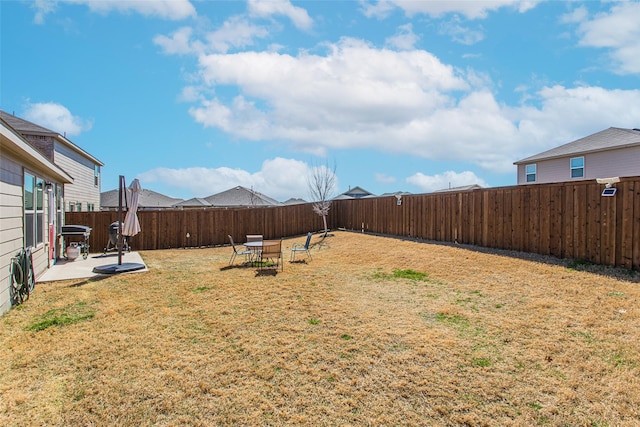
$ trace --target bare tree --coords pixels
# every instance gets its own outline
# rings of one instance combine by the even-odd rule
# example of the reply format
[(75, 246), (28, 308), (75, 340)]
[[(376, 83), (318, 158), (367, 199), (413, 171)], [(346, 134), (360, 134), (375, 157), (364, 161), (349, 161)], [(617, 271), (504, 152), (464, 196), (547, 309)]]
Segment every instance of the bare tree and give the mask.
[(257, 204), (258, 198), (256, 193), (253, 188), (253, 186), (250, 187), (249, 196), (250, 207), (255, 207)]
[(312, 203), (312, 207), (315, 213), (322, 217), (324, 228), (324, 233), (323, 237), (326, 237), (328, 233), (327, 218), (331, 205), (331, 197), (335, 190), (337, 177), (335, 173), (336, 169), (336, 164), (331, 169), (328, 164), (320, 166), (313, 166), (308, 178), (308, 187)]

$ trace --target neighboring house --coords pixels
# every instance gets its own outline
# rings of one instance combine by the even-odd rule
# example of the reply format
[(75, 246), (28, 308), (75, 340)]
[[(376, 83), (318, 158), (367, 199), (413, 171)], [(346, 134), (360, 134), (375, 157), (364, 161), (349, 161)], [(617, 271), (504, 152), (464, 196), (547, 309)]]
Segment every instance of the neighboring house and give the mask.
[(37, 149), (6, 121), (0, 116), (0, 196), (2, 207), (0, 211), (0, 315), (11, 308), (9, 269), (11, 258), (23, 248), (31, 247), (36, 279), (63, 253), (57, 242), (57, 237), (64, 219), (62, 204), (63, 186), (73, 183), (73, 178)]
[(339, 200), (359, 198), (376, 196), (366, 190), (365, 190), (358, 186), (355, 187), (351, 188), (346, 192), (345, 192), (335, 197), (333, 200)]
[(482, 189), (483, 187), (477, 184), (472, 184), (470, 185), (454, 187), (451, 187), (434, 191), (434, 193), (449, 192), (455, 192), (472, 191), (478, 189)]
[(309, 203), (303, 199), (299, 198), (291, 198), (283, 202), (283, 205), (293, 205)]
[[(138, 197), (138, 210), (149, 210), (168, 209), (173, 208), (175, 204), (183, 202), (183, 199), (169, 197), (147, 189), (142, 189)], [(100, 197), (101, 210), (106, 211), (117, 211), (119, 207), (119, 188), (102, 193)], [(131, 191), (127, 186), (125, 197), (128, 204), (131, 199)]]
[(548, 183), (613, 177), (634, 176), (640, 176), (640, 129), (611, 128), (602, 131), (555, 148), (526, 158), (514, 163), (517, 167), (517, 184)]
[(200, 198), (192, 198), (187, 200), (182, 201), (173, 205), (173, 207), (181, 209), (207, 208), (212, 207), (211, 203), (209, 203), (206, 199)]
[(403, 196), (407, 195), (411, 195), (413, 193), (402, 191), (396, 191), (398, 192), (388, 193), (384, 193), (380, 195), (380, 197)]
[(0, 117), (35, 147), (41, 151), (50, 161), (67, 172), (73, 178), (73, 182), (64, 184), (64, 211), (95, 211), (100, 210), (100, 195), (101, 191), (100, 172), (103, 163), (70, 141), (63, 135), (0, 110)]
[(263, 194), (241, 186), (237, 186), (228, 190), (207, 197), (204, 199), (214, 207), (241, 207), (264, 206), (280, 206), (283, 204), (276, 200)]

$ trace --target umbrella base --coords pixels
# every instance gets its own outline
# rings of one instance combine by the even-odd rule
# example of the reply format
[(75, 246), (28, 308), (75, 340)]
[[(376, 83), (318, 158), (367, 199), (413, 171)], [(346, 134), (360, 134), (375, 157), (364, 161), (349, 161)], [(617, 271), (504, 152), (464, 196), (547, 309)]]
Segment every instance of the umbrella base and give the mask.
[(120, 264), (112, 264), (96, 267), (93, 270), (94, 273), (101, 274), (116, 274), (130, 272), (140, 270), (145, 268), (145, 264), (135, 263), (124, 263)]

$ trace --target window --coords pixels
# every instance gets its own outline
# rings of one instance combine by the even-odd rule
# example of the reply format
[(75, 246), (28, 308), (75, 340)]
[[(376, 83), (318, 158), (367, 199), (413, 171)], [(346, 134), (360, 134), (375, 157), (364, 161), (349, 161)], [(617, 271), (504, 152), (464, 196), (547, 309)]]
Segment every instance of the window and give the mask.
[(82, 203), (80, 202), (76, 202), (76, 209), (78, 212), (82, 211)]
[(584, 157), (577, 157), (575, 158), (571, 158), (570, 160), (571, 178), (583, 178), (584, 176)]
[(36, 178), (36, 190), (35, 194), (36, 212), (36, 221), (35, 228), (36, 232), (35, 236), (36, 244), (40, 244), (44, 242), (44, 234), (45, 230), (44, 217), (44, 180), (40, 178)]
[(34, 199), (35, 177), (25, 172), (24, 177), (24, 229), (25, 247), (35, 246), (35, 240), (34, 236), (35, 230), (35, 210)]
[(97, 186), (99, 185), (100, 167), (99, 165), (94, 165), (94, 185)]
[(92, 203), (87, 203), (87, 211), (91, 212), (95, 211), (95, 205)]
[(57, 234), (61, 233), (61, 228), (63, 224), (64, 214), (64, 209), (63, 188), (61, 185), (56, 185), (56, 197), (57, 219)]
[(44, 199), (43, 194), (44, 184), (44, 180), (29, 173), (25, 172), (24, 177), (24, 231), (25, 247), (32, 247), (44, 242)]
[(536, 164), (528, 164), (530, 165), (526, 165), (526, 182), (536, 182)]

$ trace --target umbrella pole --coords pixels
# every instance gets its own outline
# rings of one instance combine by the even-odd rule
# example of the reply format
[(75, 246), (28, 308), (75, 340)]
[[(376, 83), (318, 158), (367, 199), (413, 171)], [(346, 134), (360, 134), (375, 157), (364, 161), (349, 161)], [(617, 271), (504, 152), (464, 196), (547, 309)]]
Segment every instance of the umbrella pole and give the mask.
[(122, 221), (122, 211), (123, 205), (122, 201), (123, 197), (123, 188), (125, 180), (124, 176), (120, 175), (119, 178), (119, 198), (118, 221), (118, 240), (117, 244), (118, 248), (118, 265), (122, 265), (122, 256), (123, 238), (122, 231), (123, 226)]
[(116, 243), (118, 251), (118, 263), (95, 267), (92, 272), (102, 274), (113, 274), (129, 272), (140, 270), (146, 268), (145, 263), (122, 263), (123, 247), (124, 243), (123, 228), (123, 208), (126, 207), (128, 209), (126, 193), (126, 185), (124, 176), (120, 175), (119, 192), (118, 227), (118, 238)]

